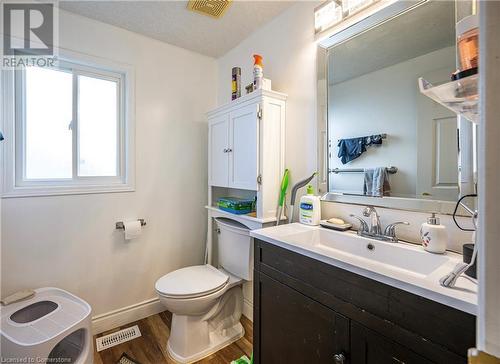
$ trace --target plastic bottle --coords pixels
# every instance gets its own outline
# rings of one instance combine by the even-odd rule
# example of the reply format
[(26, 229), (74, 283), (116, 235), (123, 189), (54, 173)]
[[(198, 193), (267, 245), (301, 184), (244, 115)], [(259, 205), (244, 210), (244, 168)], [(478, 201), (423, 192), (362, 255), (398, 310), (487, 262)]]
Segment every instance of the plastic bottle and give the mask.
[(434, 253), (442, 254), (446, 252), (448, 239), (448, 234), (445, 226), (440, 224), (440, 219), (434, 215), (436, 214), (432, 212), (432, 216), (427, 219), (427, 222), (422, 224), (421, 227), (420, 232), (422, 244), (425, 250)]
[(457, 45), (460, 69), (462, 71), (478, 67), (479, 45), (479, 16), (477, 15), (471, 15), (459, 21), (456, 26), (457, 38)]
[(303, 196), (300, 201), (300, 223), (308, 225), (319, 225), (321, 218), (321, 211), (320, 200), (319, 196), (315, 196), (314, 193), (313, 186), (308, 184), (307, 189), (307, 195)]
[(254, 90), (257, 90), (262, 88), (263, 78), (263, 69), (262, 56), (257, 54), (253, 54), (254, 60), (253, 72), (254, 76)]
[(239, 67), (233, 67), (232, 70), (232, 100), (234, 100), (240, 97), (241, 95), (241, 68)]

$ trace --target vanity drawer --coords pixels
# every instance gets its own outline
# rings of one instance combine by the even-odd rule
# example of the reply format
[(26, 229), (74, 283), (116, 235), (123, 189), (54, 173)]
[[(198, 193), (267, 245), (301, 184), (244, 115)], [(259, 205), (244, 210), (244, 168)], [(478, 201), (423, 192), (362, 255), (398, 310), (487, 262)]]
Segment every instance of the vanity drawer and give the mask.
[(259, 240), (255, 240), (255, 266), (270, 267), (278, 271), (330, 294), (342, 300), (363, 308), (375, 314), (384, 315), (389, 309), (389, 286), (383, 284), (363, 277), (297, 253)]
[(355, 321), (381, 332), (387, 337), (410, 347), (419, 346), (419, 353), (426, 353), (438, 363), (454, 362), (455, 363), (466, 362), (467, 349), (475, 345), (475, 316), (463, 312), (416, 295), (330, 265), (317, 260), (256, 239), (255, 244), (255, 269), (260, 271), (304, 293)]

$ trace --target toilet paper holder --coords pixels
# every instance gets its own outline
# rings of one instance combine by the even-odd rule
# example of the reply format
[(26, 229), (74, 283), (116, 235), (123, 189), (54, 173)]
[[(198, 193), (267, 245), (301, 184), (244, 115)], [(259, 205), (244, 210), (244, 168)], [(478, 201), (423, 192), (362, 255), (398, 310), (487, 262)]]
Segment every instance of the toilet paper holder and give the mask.
[[(124, 225), (123, 221), (119, 221), (118, 223), (117, 221), (115, 225), (116, 229), (124, 230)], [(140, 220), (141, 226), (146, 226), (146, 222), (145, 219), (138, 219), (139, 222)]]

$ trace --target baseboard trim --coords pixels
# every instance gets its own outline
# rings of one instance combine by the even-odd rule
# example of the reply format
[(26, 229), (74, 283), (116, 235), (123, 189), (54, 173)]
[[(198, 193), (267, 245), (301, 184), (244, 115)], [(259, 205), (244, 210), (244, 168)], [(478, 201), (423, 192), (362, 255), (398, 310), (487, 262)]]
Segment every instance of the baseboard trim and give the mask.
[[(158, 298), (153, 298), (148, 300), (112, 311), (92, 317), (92, 331), (94, 335), (107, 331), (147, 317), (165, 311), (164, 307), (160, 302)], [(249, 300), (245, 299), (243, 301), (243, 315), (253, 322), (253, 304)]]
[(160, 302), (158, 298), (153, 298), (148, 300), (99, 315), (92, 317), (92, 330), (94, 335), (136, 321), (166, 310)]
[(243, 303), (243, 315), (253, 322), (253, 303), (248, 300), (244, 298)]

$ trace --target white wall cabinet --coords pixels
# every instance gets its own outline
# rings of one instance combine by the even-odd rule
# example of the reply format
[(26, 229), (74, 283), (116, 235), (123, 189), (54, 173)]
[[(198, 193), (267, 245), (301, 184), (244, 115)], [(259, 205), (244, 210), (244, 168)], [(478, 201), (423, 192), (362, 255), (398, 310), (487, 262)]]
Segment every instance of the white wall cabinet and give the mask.
[[(217, 262), (217, 244), (212, 243), (218, 239), (213, 219), (219, 217), (226, 217), (242, 223), (251, 229), (257, 229), (275, 224), (281, 179), (285, 168), (285, 109), (286, 95), (272, 91), (258, 90), (207, 113), (209, 130), (208, 147), (208, 219), (207, 242), (208, 249), (207, 262)], [(245, 197), (257, 197), (256, 215), (236, 215), (218, 209), (216, 205), (217, 199), (224, 196)], [(243, 290), (243, 314), (251, 319), (253, 315), (252, 282), (245, 282)]]
[(216, 116), (209, 121), (209, 137), (210, 153), (209, 183), (213, 186), (226, 187), (250, 190), (257, 190), (258, 166), (258, 159), (259, 105), (254, 104), (250, 104)]
[(285, 129), (285, 109), (286, 95), (274, 91), (258, 90), (218, 108), (208, 113), (209, 135), (208, 159), (209, 205), (213, 206), (216, 202), (212, 200), (212, 187), (221, 187), (235, 190), (227, 192), (234, 196), (238, 196), (238, 190), (254, 191), (257, 198), (257, 205), (256, 218), (270, 221), (275, 217), (281, 177), (285, 167), (284, 155), (285, 149), (284, 137)]

